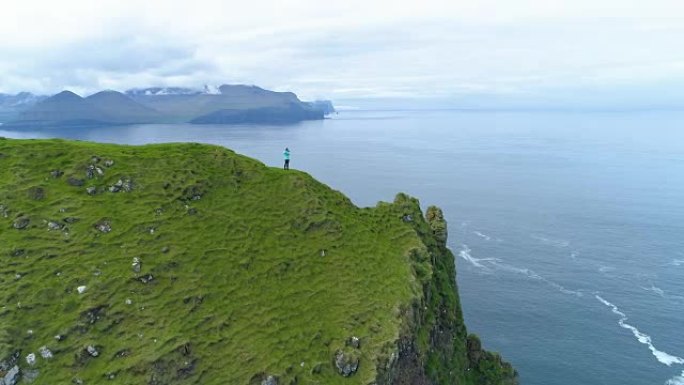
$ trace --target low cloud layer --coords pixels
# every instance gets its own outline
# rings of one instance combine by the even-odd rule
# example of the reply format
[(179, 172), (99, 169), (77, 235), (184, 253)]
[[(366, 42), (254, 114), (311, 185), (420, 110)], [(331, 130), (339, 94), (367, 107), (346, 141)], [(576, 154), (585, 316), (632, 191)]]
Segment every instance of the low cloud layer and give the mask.
[(684, 40), (684, 5), (674, 1), (548, 1), (410, 1), (351, 1), (332, 3), (299, 0), (286, 2), (259, 0), (247, 2), (205, 1), (181, 2), (155, 0), (143, 2), (66, 0), (58, 2), (28, 0), (4, 5), (0, 18), (0, 92), (30, 91), (51, 94), (66, 88), (85, 94), (104, 88), (121, 90), (141, 85), (199, 86), (203, 84), (248, 83), (280, 90), (292, 90), (306, 98), (453, 97), (476, 94), (507, 95), (543, 94), (559, 90), (594, 89), (601, 90), (651, 87), (659, 88), (684, 82), (684, 52), (679, 48)]

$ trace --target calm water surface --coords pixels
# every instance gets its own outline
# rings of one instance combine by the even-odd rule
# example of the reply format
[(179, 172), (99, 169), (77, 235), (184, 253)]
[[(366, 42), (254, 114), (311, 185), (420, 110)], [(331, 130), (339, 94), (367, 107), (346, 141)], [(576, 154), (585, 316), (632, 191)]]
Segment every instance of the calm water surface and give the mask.
[(280, 167), (283, 147), (292, 149), (292, 167), (306, 171), (365, 206), (392, 199), (400, 190), (421, 198), (422, 205), (435, 204), (444, 208), (450, 224), (450, 245), (457, 257), (458, 279), (468, 329), (481, 335), (487, 348), (499, 351), (518, 368), (523, 384), (540, 385), (608, 384), (613, 385), (684, 385), (684, 113), (515, 113), (436, 111), (359, 111), (341, 113), (332, 119), (289, 126), (235, 126), (146, 125), (79, 131), (17, 133), (0, 131), (0, 135), (11, 137), (65, 137), (96, 141), (136, 144), (159, 142), (195, 141), (222, 145)]

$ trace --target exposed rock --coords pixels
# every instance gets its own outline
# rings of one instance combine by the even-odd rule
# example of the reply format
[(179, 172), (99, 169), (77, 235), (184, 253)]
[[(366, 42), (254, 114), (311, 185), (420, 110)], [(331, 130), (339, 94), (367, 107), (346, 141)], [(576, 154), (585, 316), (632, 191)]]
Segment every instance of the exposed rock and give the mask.
[(82, 379), (78, 378), (74, 378), (72, 381), (73, 384), (78, 385), (83, 385), (84, 383), (84, 381)]
[(27, 355), (25, 359), (28, 364), (28, 365), (33, 366), (36, 362), (36, 355), (33, 353), (31, 353)]
[(97, 192), (97, 188), (92, 186), (86, 188), (86, 191), (88, 195), (95, 195)]
[(360, 347), (360, 340), (358, 337), (352, 336), (347, 341), (347, 346), (350, 346), (356, 349), (359, 349)]
[(154, 280), (154, 278), (151, 274), (148, 274), (138, 277), (138, 279), (141, 283), (146, 284)]
[(47, 224), (48, 230), (58, 230), (62, 229), (63, 226), (58, 222), (57, 221), (49, 220)]
[(89, 309), (81, 313), (80, 317), (81, 321), (87, 324), (94, 324), (98, 321), (105, 316), (105, 312), (108, 306), (106, 305), (101, 305)]
[(103, 162), (105, 163), (103, 163), (105, 167), (112, 167), (114, 165), (114, 161), (110, 159), (108, 159)]
[(78, 286), (77, 288), (77, 292), (80, 294), (82, 294), (86, 291), (87, 287), (85, 286)]
[(100, 354), (96, 347), (92, 345), (88, 345), (86, 348), (86, 352), (92, 357), (96, 357)]
[(57, 341), (62, 341), (66, 339), (66, 335), (60, 334), (56, 335), (55, 335), (54, 339)]
[(133, 189), (133, 182), (129, 179), (125, 180), (124, 179), (123, 190), (126, 192), (131, 192)]
[(53, 178), (57, 178), (61, 177), (64, 173), (63, 171), (59, 170), (54, 170), (50, 172), (50, 174)]
[(86, 170), (86, 177), (89, 179), (91, 179), (95, 177), (96, 171), (95, 172), (96, 168), (94, 165), (89, 165)]
[(67, 179), (67, 183), (72, 186), (79, 187), (83, 186), (85, 183), (86, 182), (82, 179), (80, 179), (72, 176), (68, 178)]
[(134, 257), (133, 259), (132, 268), (135, 273), (140, 273), (141, 271), (142, 262), (141, 261), (138, 257)]
[(91, 158), (91, 162), (94, 163), (99, 163), (101, 160), (102, 159), (98, 156), (94, 156)]
[(163, 248), (162, 246), (161, 252), (165, 254), (169, 252), (170, 250), (169, 246), (164, 246)]
[(40, 187), (33, 187), (28, 190), (28, 196), (30, 199), (37, 200), (43, 200), (45, 197), (45, 192), (44, 188)]
[(278, 378), (274, 376), (269, 375), (264, 379), (262, 380), (261, 385), (278, 385)]
[(4, 377), (0, 378), (0, 384), (9, 385), (15, 385), (19, 382), (20, 376), (20, 371), (19, 366), (15, 365), (14, 366), (10, 368), (4, 376)]
[(66, 223), (71, 224), (78, 222), (80, 220), (79, 218), (71, 217), (67, 217), (62, 220)]
[(107, 233), (111, 232), (112, 228), (110, 222), (106, 220), (102, 220), (97, 223), (94, 226), (97, 230), (103, 233)]
[(39, 352), (42, 358), (47, 359), (51, 358), (53, 357), (53, 353), (45, 346), (43, 346), (39, 348)]
[(129, 179), (119, 179), (115, 184), (109, 187), (109, 191), (115, 193), (122, 191), (127, 192), (131, 192), (133, 189), (133, 182)]
[(4, 205), (0, 204), (0, 215), (4, 218), (8, 218), (9, 216), (9, 208)]
[(15, 249), (9, 254), (13, 257), (17, 257), (21, 256), (25, 254), (25, 249)]
[(125, 304), (128, 305), (132, 305), (132, 300), (127, 298), (125, 301)]
[(14, 221), (13, 226), (16, 229), (20, 229), (18, 230), (25, 229), (30, 223), (30, 222), (29, 218), (25, 217), (20, 217)]
[(357, 372), (359, 365), (359, 359), (358, 354), (354, 354), (350, 352), (345, 352), (339, 349), (335, 354), (333, 362), (339, 374), (345, 377), (349, 377)]
[(431, 228), (436, 239), (444, 245), (446, 245), (447, 238), (448, 236), (447, 223), (440, 208), (433, 206), (427, 208), (426, 217), (427, 221)]

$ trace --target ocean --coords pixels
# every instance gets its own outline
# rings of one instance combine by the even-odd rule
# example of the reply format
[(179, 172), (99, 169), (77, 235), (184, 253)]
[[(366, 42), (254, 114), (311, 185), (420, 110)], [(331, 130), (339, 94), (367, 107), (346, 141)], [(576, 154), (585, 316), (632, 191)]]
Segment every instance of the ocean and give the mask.
[(358, 205), (367, 206), (392, 199), (400, 191), (420, 198), (423, 207), (434, 204), (443, 208), (449, 223), (449, 245), (457, 258), (458, 282), (468, 330), (480, 335), (487, 349), (498, 351), (518, 369), (522, 385), (684, 385), (684, 112), (444, 111), (346, 111), (326, 120), (286, 126), (227, 126), (143, 125), (83, 130), (66, 130), (43, 132), (9, 132), (0, 130), (0, 137), (59, 137), (132, 144), (191, 141), (223, 145), (274, 166), (281, 166), (282, 149), (289, 147), (292, 153), (292, 168), (303, 170), (349, 196)]

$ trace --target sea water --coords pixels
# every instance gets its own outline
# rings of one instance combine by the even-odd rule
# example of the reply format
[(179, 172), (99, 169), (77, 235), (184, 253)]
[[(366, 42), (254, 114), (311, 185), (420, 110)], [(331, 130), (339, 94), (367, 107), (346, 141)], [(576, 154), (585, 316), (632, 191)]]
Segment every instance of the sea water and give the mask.
[(37, 133), (0, 132), (7, 137), (65, 137), (96, 141), (137, 144), (159, 142), (195, 141), (222, 145), (280, 168), (283, 148), (292, 150), (292, 168), (304, 170), (349, 196), (357, 205), (370, 206), (381, 200), (390, 200), (400, 191), (419, 197), (423, 206), (434, 204), (444, 208), (449, 224), (449, 244), (457, 259), (459, 291), (469, 331), (480, 335), (488, 349), (498, 351), (518, 369), (523, 385), (561, 385), (600, 384), (621, 385), (684, 385), (684, 112), (620, 112), (356, 111), (339, 113), (330, 119), (287, 126), (228, 126), (142, 125), (86, 130), (66, 130)]

